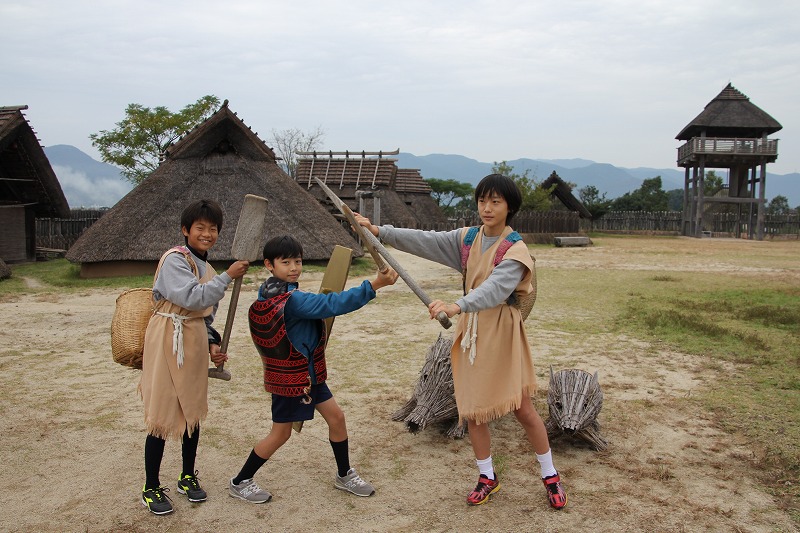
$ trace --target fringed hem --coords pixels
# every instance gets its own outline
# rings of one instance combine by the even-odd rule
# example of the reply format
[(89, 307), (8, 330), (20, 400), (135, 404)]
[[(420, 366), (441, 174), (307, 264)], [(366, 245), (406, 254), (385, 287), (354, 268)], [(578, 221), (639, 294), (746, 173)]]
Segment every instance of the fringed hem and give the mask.
[(473, 411), (469, 413), (463, 413), (459, 410), (458, 424), (460, 425), (466, 420), (470, 420), (477, 424), (484, 424), (502, 417), (510, 412), (517, 410), (521, 406), (522, 398), (526, 396), (530, 397), (535, 393), (537, 388), (535, 384), (524, 387), (521, 393), (517, 396), (490, 407)]
[(186, 427), (180, 430), (176, 430), (173, 428), (168, 428), (151, 423), (146, 422), (146, 429), (147, 433), (163, 440), (182, 440), (184, 433), (188, 432), (190, 437), (199, 428), (200, 422), (205, 420), (206, 416), (204, 414), (201, 418), (190, 423), (187, 423)]

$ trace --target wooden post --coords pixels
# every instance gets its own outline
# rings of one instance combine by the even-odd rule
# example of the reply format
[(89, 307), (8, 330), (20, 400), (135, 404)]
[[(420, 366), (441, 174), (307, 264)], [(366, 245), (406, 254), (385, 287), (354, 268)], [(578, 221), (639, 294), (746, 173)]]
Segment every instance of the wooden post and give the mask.
[(703, 222), (704, 196), (705, 155), (700, 155), (700, 165), (697, 183), (697, 204), (695, 237), (702, 237)]
[(757, 240), (762, 241), (764, 238), (765, 214), (765, 191), (766, 169), (766, 163), (762, 161), (761, 166), (759, 185), (759, 201), (757, 207), (757, 226), (756, 230), (757, 234)]

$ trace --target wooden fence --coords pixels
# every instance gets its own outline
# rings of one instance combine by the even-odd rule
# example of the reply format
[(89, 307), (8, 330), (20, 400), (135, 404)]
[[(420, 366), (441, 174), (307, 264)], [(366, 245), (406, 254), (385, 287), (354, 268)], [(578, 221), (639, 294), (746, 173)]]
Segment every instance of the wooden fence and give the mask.
[[(580, 232), (580, 218), (576, 212), (566, 211), (521, 211), (514, 216), (511, 226), (519, 233), (548, 234), (571, 234)], [(464, 211), (455, 213), (448, 223), (428, 224), (420, 224), (418, 229), (441, 231), (445, 231), (467, 226), (477, 226), (481, 224), (478, 212)]]
[(86, 229), (101, 217), (107, 211), (102, 209), (72, 209), (70, 218), (36, 218), (36, 247), (54, 250), (68, 250)]
[[(661, 211), (657, 212), (641, 211), (618, 211), (607, 213), (599, 219), (591, 221), (581, 221), (581, 228), (585, 231), (632, 232), (662, 233), (682, 235), (682, 211)], [(747, 235), (750, 222), (755, 229), (755, 219), (749, 221), (746, 215), (740, 216), (736, 213), (714, 213), (703, 220), (703, 229), (719, 236), (736, 236)], [(765, 235), (779, 235), (796, 236), (800, 234), (800, 226), (798, 214), (782, 215), (774, 215), (766, 214), (765, 219)]]

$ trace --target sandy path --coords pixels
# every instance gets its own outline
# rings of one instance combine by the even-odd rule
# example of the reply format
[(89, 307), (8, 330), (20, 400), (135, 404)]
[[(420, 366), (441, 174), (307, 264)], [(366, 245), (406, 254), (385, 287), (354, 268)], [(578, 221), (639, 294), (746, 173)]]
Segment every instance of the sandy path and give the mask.
[[(410, 396), (426, 351), (441, 329), (403, 283), (387, 289), (365, 309), (337, 319), (329, 349), (330, 385), (347, 416), (353, 465), (379, 489), (373, 498), (357, 498), (332, 488), (334, 464), (323, 420), (310, 422), (260, 470), (256, 480), (275, 495), (271, 503), (253, 506), (226, 496), (227, 479), (237, 472), (255, 441), (269, 431), (269, 404), (260, 382), (260, 363), (247, 337), (245, 315), (256, 285), (245, 284), (230, 349), (233, 381), (210, 383), (210, 414), (202, 429), (197, 467), (210, 500), (193, 506), (173, 489), (180, 467), (180, 444), (169, 442), (162, 467), (162, 482), (171, 486), (176, 512), (163, 518), (150, 515), (137, 500), (144, 477), (142, 407), (136, 392), (138, 374), (111, 362), (108, 331), (118, 290), (93, 290), (71, 296), (34, 295), (0, 300), (3, 346), (0, 356), (0, 439), (4, 453), (0, 481), (5, 488), (0, 523), (6, 531), (617, 531), (795, 531), (789, 517), (751, 481), (755, 452), (716, 428), (713, 420), (682, 411), (681, 399), (714, 382), (715, 372), (695, 359), (637, 339), (605, 333), (583, 336), (548, 330), (534, 316), (527, 323), (540, 382), (546, 390), (548, 366), (599, 370), (606, 400), (600, 419), (610, 448), (601, 454), (568, 441), (553, 442), (556, 463), (566, 481), (571, 503), (559, 513), (548, 508), (532, 455), (519, 426), (510, 415), (493, 423), (493, 456), (504, 463), (503, 488), (488, 505), (467, 508), (463, 497), (475, 482), (476, 472), (468, 440), (450, 440), (432, 428), (414, 436), (390, 417)], [(607, 247), (537, 250), (537, 268), (541, 281), (536, 313), (570, 313), (554, 307), (548, 297), (550, 271), (589, 268), (756, 272), (800, 280), (797, 259), (767, 266), (749, 259), (763, 243), (718, 243), (688, 239), (695, 251), (664, 249), (672, 241), (661, 239), (652, 244), (609, 243)], [(435, 298), (457, 296), (460, 278), (455, 273), (396, 251), (396, 257)], [(321, 274), (304, 278), (306, 289), (317, 290)], [(547, 415), (543, 392), (536, 397), (537, 410)], [(708, 246), (732, 248), (716, 251), (708, 261)], [(217, 316), (224, 320), (227, 306), (223, 303)]]

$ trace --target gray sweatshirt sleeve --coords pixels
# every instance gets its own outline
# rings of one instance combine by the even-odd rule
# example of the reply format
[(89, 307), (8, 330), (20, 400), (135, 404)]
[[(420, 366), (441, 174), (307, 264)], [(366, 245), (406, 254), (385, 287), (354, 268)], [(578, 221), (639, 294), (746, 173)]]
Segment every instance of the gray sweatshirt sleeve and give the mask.
[(379, 237), (386, 243), (400, 250), (453, 268), (461, 273), (461, 262), (460, 249), (461, 241), (460, 237), (461, 229), (445, 232), (427, 231), (404, 228), (396, 228), (391, 225), (379, 226)]
[[(444, 232), (426, 231), (403, 228), (396, 228), (390, 225), (379, 226), (379, 236), (386, 243), (398, 249), (453, 268), (461, 272), (461, 229)], [(491, 275), (477, 288), (454, 302), (465, 312), (473, 312), (494, 307), (503, 303), (509, 298), (522, 279), (525, 272), (525, 265), (513, 260), (503, 260), (494, 269)]]
[(506, 302), (522, 279), (527, 268), (521, 263), (511, 259), (503, 259), (494, 269), (486, 280), (468, 294), (458, 299), (455, 303), (465, 312), (474, 312), (491, 308)]
[[(171, 253), (165, 260), (160, 271), (153, 288), (156, 299), (164, 298), (180, 306), (193, 311), (197, 311), (216, 305), (224, 296), (226, 287), (232, 280), (226, 272), (217, 275), (209, 282), (201, 284), (194, 274), (185, 257), (179, 253)], [(202, 269), (198, 260), (198, 268)]]

